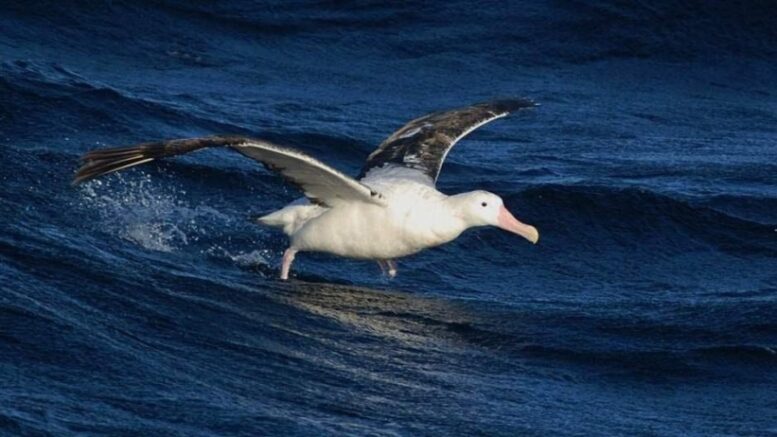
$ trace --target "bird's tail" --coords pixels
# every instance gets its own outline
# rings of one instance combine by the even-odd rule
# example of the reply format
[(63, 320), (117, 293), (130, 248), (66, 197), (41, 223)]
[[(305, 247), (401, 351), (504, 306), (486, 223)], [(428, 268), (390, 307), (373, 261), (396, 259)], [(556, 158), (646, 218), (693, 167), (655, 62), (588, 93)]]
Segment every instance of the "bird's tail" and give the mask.
[(283, 227), (287, 222), (283, 220), (281, 211), (275, 211), (259, 216), (255, 216), (253, 220), (257, 223), (263, 225), (271, 227)]
[(257, 223), (267, 226), (272, 227), (282, 228), (287, 235), (291, 236), (309, 220), (323, 213), (326, 209), (320, 206), (311, 204), (301, 204), (295, 202), (281, 209), (256, 218)]

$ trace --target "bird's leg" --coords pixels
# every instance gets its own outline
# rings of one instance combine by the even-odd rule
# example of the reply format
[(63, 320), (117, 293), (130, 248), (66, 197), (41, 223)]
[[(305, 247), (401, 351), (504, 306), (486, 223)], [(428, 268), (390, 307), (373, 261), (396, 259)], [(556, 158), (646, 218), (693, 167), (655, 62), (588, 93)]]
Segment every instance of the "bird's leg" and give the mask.
[(392, 260), (377, 260), (378, 263), (381, 269), (383, 274), (388, 276), (391, 278), (395, 277), (397, 272), (397, 268), (396, 263)]
[(280, 278), (282, 280), (287, 280), (290, 268), (294, 260), (297, 250), (290, 247), (289, 246), (284, 253), (282, 260), (282, 264)]
[(389, 260), (385, 260), (388, 266), (388, 274), (390, 278), (394, 278), (396, 276), (397, 272), (397, 265), (395, 261), (390, 259)]

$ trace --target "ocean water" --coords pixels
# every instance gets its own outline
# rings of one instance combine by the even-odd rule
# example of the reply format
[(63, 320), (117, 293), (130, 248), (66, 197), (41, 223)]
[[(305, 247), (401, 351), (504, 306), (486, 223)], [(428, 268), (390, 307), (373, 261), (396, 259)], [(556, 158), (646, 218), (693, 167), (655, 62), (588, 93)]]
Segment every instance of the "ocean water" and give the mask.
[[(160, 1), (6, 2), (0, 4), (0, 434), (284, 435), (288, 434), (425, 435), (764, 435), (777, 433), (777, 79), (777, 7), (768, 1), (512, 2), (474, 6), (469, 2), (194, 2)], [(301, 149), (355, 176), (368, 153), (404, 122), (428, 112), (512, 95), (531, 97), (542, 105), (484, 126), (459, 144), (449, 156), (438, 185), (448, 194), (480, 188), (500, 194), (519, 218), (538, 227), (543, 237), (537, 247), (494, 229), (470, 230), (453, 243), (401, 260), (397, 279), (382, 278), (377, 264), (301, 254), (288, 284), (275, 279), (286, 237), (249, 220), (300, 196), (292, 187), (239, 155), (209, 150), (70, 187), (79, 156), (90, 149), (159, 139), (230, 133), (263, 137)]]

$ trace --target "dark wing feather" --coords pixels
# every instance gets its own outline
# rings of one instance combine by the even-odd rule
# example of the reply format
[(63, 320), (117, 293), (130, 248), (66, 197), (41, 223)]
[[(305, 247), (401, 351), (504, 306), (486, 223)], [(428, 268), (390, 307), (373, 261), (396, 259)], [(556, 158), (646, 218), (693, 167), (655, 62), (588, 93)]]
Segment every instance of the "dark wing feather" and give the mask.
[(432, 113), (411, 121), (395, 132), (380, 145), (368, 158), (358, 178), (363, 178), (373, 169), (381, 168), (387, 164), (392, 164), (418, 170), (436, 182), (445, 158), (450, 149), (462, 138), (477, 128), (491, 121), (505, 116), (516, 110), (537, 106), (533, 101), (526, 99), (513, 99), (488, 102), (453, 110)]
[(360, 201), (383, 204), (382, 196), (365, 185), (306, 154), (292, 149), (279, 146), (266, 141), (236, 136), (214, 136), (208, 137), (145, 143), (123, 148), (101, 149), (90, 151), (82, 157), (83, 163), (75, 175), (73, 184), (77, 184), (105, 174), (142, 164), (157, 159), (179, 155), (210, 147), (227, 147), (264, 164), (267, 168), (280, 174), (289, 182), (296, 186), (312, 201), (320, 204), (333, 205), (341, 201)]

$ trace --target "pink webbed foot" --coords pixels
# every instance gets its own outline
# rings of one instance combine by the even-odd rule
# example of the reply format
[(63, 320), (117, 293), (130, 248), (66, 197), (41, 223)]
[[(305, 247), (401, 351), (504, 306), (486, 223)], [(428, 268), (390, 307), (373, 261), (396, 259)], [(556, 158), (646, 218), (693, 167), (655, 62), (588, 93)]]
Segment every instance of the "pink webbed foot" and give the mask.
[(388, 276), (393, 279), (397, 273), (397, 266), (395, 261), (391, 260), (377, 260), (383, 274)]

